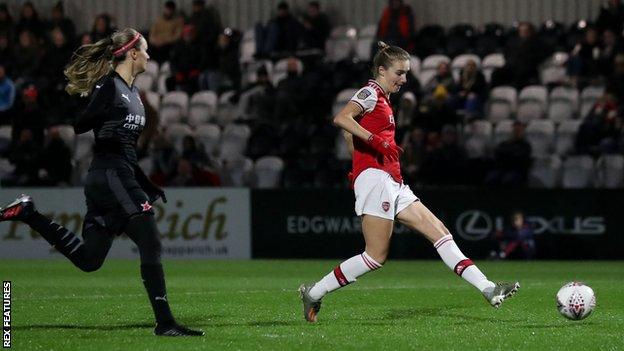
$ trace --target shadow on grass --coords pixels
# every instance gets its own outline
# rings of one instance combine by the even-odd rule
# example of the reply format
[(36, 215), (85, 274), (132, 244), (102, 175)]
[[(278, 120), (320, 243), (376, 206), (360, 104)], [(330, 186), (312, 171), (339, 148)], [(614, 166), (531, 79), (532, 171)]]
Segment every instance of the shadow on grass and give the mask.
[(515, 323), (527, 321), (523, 319), (516, 319), (502, 318), (499, 316), (493, 315), (489, 317), (480, 316), (463, 313), (452, 310), (461, 308), (464, 306), (446, 306), (442, 307), (427, 307), (417, 308), (395, 309), (389, 311), (386, 315), (378, 319), (383, 320), (391, 320), (412, 319), (422, 317), (452, 318), (458, 321), (458, 325), (468, 321), (473, 322), (484, 322), (497, 323), (501, 321)]
[[(31, 330), (52, 330), (56, 329), (79, 330), (99, 330), (103, 331), (120, 330), (127, 330), (145, 328), (153, 329), (156, 323), (129, 323), (127, 324), (121, 324), (111, 325), (107, 324), (97, 325), (82, 325), (60, 324), (37, 324), (15, 325), (11, 328), (14, 330), (22, 330), (26, 331)], [(187, 316), (178, 320), (180, 324), (191, 327), (206, 326), (210, 326), (210, 319), (224, 317), (219, 315), (209, 315), (205, 316)]]

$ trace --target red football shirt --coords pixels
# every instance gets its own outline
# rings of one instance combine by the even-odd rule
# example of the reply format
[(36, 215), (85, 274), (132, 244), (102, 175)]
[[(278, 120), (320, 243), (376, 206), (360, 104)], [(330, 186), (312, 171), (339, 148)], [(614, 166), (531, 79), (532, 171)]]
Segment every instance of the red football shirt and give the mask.
[[(391, 144), (395, 145), (395, 123), (393, 114), (388, 96), (375, 80), (369, 80), (368, 84), (359, 90), (350, 100), (362, 107), (363, 112), (354, 119), (364, 128), (370, 132), (378, 135), (387, 141)], [(390, 174), (395, 181), (402, 184), (402, 178), (400, 172), (400, 164), (398, 161), (390, 162), (368, 145), (367, 142), (357, 137), (353, 137), (354, 150), (352, 164), (353, 179), (355, 180), (360, 173), (368, 168), (375, 168), (380, 169)]]

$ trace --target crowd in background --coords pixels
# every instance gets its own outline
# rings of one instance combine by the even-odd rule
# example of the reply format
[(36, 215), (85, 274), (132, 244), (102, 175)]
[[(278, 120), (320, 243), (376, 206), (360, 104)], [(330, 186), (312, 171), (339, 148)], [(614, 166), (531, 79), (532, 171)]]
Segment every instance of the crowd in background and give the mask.
[[(457, 25), (447, 30), (439, 25), (426, 25), (417, 29), (411, 8), (400, 0), (390, 0), (377, 25), (376, 38), (405, 49), (418, 58), (441, 53), (453, 57), (463, 53), (475, 53), (481, 57), (496, 52), (504, 54), (505, 65), (494, 71), (489, 82), (474, 61), (468, 61), (456, 78), (447, 62), (440, 63), (434, 76), (423, 84), (411, 75), (400, 93), (392, 96), (397, 124), (397, 141), (405, 151), (402, 157), (403, 173), (408, 183), (418, 186), (463, 185), (526, 186), (532, 159), (531, 145), (525, 140), (525, 123), (515, 121), (510, 138), (496, 145), (491, 157), (470, 159), (461, 141), (464, 124), (483, 118), (490, 90), (496, 86), (509, 85), (518, 89), (540, 83), (539, 65), (556, 51), (568, 52), (566, 80), (556, 83), (578, 89), (597, 84), (606, 86), (605, 93), (583, 119), (573, 152), (595, 156), (607, 153), (622, 153), (622, 102), (624, 98), (624, 50), (622, 39), (624, 7), (618, 0), (610, 0), (596, 19), (566, 25), (550, 21), (538, 26), (524, 22), (509, 26), (493, 23), (477, 29), (470, 25)], [(350, 58), (334, 62), (325, 60), (326, 43), (332, 32), (332, 25), (318, 2), (312, 0), (302, 13), (293, 14), (287, 2), (279, 2), (272, 20), (254, 27), (255, 61), (289, 59), (284, 78), (275, 83), (266, 67), (261, 65), (255, 69), (254, 80), (245, 83), (243, 76), (246, 67), (240, 60), (242, 30), (224, 27), (217, 8), (195, 0), (190, 13), (184, 15), (173, 1), (167, 1), (150, 28), (141, 29), (148, 40), (151, 59), (171, 67), (165, 83), (167, 91), (183, 91), (190, 95), (205, 90), (228, 96), (229, 103), (238, 106), (239, 119), (234, 122), (247, 124), (252, 132), (244, 155), (252, 160), (267, 155), (279, 156), (285, 163), (281, 185), (287, 187), (344, 187), (350, 161), (336, 156), (339, 145), (338, 130), (329, 123), (336, 94), (347, 88), (359, 88), (370, 76), (370, 63)], [(106, 14), (97, 15), (89, 32), (78, 33), (71, 19), (64, 15), (62, 2), (55, 4), (47, 16), (40, 16), (32, 2), (25, 2), (15, 19), (4, 4), (0, 4), (0, 124), (12, 126), (10, 143), (0, 143), (2, 155), (14, 168), (2, 180), (3, 185), (48, 185), (72, 183), (72, 146), (64, 143), (56, 126), (72, 123), (83, 102), (64, 94), (63, 70), (77, 46), (107, 38), (115, 29), (114, 18)], [(223, 159), (204, 151), (203, 145), (190, 134), (184, 139), (182, 152), (176, 149), (165, 133), (168, 125), (160, 125), (141, 146), (141, 156), (151, 158), (151, 177), (160, 184), (172, 186), (207, 186), (228, 185)], [(158, 110), (147, 108), (152, 121), (158, 121)]]

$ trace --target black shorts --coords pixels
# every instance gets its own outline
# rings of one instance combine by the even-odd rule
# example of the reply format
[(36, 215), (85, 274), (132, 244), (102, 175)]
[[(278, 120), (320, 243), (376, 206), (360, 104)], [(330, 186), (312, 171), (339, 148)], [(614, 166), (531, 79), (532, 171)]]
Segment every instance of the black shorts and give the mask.
[(129, 218), (134, 215), (140, 213), (145, 213), (154, 214), (153, 210), (147, 194), (137, 181), (133, 171), (125, 167), (109, 168), (90, 169), (87, 176), (84, 192), (86, 197), (87, 211), (85, 218), (85, 228), (88, 223), (97, 224), (106, 228), (112, 233), (119, 235), (123, 230)]

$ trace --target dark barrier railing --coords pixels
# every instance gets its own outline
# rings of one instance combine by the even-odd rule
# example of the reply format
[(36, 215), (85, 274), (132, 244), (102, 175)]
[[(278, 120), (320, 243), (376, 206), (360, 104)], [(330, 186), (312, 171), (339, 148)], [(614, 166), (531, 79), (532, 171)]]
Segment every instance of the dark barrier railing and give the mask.
[[(485, 258), (499, 246), (493, 238), (495, 232), (508, 225), (510, 214), (517, 209), (523, 211), (531, 222), (535, 232), (536, 258), (549, 259), (624, 259), (624, 190), (546, 190), (524, 189), (517, 190), (471, 189), (453, 189), (449, 190), (429, 190), (415, 192), (423, 201), (447, 226), (466, 255), (475, 258)], [(252, 191), (252, 250), (254, 258), (343, 258), (363, 250), (364, 244), (361, 233), (360, 220), (354, 213), (354, 196), (351, 190), (256, 190)], [(390, 258), (436, 258), (437, 254), (429, 242), (401, 225), (396, 225), (390, 252)]]

